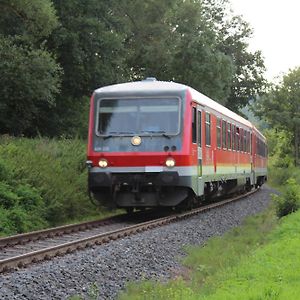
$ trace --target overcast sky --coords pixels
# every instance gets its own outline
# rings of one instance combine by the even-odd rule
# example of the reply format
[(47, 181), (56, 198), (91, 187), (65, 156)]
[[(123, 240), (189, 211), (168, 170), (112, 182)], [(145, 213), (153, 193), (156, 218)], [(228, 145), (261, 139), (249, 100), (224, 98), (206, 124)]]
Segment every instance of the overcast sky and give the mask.
[(254, 35), (250, 42), (250, 50), (261, 50), (265, 59), (265, 64), (267, 68), (267, 77), (271, 80), (282, 73), (286, 73), (289, 69), (300, 65), (300, 0), (230, 0), (235, 14), (242, 14), (244, 19), (249, 22), (254, 31)]

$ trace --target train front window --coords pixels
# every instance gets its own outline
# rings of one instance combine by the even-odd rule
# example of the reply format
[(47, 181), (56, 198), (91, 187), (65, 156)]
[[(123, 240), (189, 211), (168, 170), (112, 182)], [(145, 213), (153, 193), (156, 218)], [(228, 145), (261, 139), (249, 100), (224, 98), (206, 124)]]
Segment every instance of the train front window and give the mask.
[(159, 98), (155, 99), (145, 98), (139, 99), (103, 99), (99, 101), (96, 127), (98, 135), (108, 136), (113, 135), (125, 135), (130, 134), (149, 135), (174, 135), (178, 134), (180, 129), (179, 124), (179, 115), (180, 107), (178, 98)]

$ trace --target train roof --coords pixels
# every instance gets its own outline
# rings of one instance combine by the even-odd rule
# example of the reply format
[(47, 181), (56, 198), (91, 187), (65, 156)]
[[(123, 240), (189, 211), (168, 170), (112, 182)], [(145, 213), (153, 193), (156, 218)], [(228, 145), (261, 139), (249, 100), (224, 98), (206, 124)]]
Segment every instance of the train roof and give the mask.
[(147, 93), (155, 91), (156, 92), (167, 92), (171, 91), (176, 92), (183, 92), (189, 90), (192, 96), (193, 100), (196, 100), (199, 104), (207, 107), (242, 124), (248, 127), (253, 128), (263, 137), (264, 137), (254, 125), (249, 121), (225, 107), (219, 103), (213, 100), (201, 93), (190, 87), (186, 85), (174, 82), (158, 81), (154, 78), (148, 78), (141, 81), (131, 82), (116, 84), (99, 88), (95, 90), (95, 93), (122, 93), (143, 92)]
[(192, 88), (189, 88), (191, 92), (192, 96), (192, 98), (201, 104), (206, 106), (228, 117), (245, 125), (252, 128), (253, 127), (252, 123), (244, 118), (225, 107), (219, 103), (213, 100), (201, 93)]
[(173, 82), (157, 81), (151, 78), (140, 81), (123, 83), (102, 87), (94, 91), (97, 93), (130, 92), (134, 91), (136, 92), (140, 92), (145, 91), (143, 92), (156, 91), (183, 91), (190, 87), (185, 85)]

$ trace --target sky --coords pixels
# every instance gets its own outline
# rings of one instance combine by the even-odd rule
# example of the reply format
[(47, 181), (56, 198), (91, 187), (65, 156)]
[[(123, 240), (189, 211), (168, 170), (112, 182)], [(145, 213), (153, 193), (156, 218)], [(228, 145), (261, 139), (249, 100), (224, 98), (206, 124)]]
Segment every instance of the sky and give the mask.
[(264, 57), (267, 70), (266, 75), (269, 80), (276, 81), (276, 77), (280, 77), (283, 73), (287, 73), (291, 69), (300, 66), (300, 0), (230, 0), (234, 14), (243, 15), (243, 19), (247, 21), (254, 30), (254, 34), (249, 43), (250, 50), (261, 50)]

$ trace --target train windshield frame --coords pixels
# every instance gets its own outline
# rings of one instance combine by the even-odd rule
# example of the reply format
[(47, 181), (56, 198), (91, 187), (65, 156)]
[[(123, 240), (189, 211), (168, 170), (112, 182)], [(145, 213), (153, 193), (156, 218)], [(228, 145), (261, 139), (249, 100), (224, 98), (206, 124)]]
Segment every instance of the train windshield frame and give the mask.
[(174, 136), (180, 134), (180, 129), (181, 99), (178, 97), (153, 97), (149, 98), (145, 97), (141, 97), (137, 98), (107, 98), (99, 99), (97, 103), (96, 123), (95, 126), (97, 136), (107, 137), (110, 136), (121, 136), (135, 135), (144, 136)]

